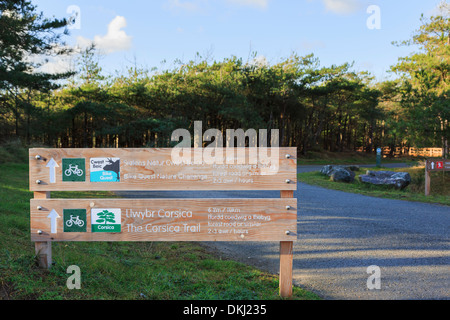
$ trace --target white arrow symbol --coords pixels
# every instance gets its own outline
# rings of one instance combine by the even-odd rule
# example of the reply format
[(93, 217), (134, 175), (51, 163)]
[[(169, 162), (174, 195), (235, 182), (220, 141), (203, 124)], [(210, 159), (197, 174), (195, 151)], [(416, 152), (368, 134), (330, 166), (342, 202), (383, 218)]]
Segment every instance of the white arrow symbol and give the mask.
[(51, 233), (57, 233), (57, 230), (56, 219), (60, 217), (58, 213), (53, 209), (52, 209), (50, 213), (50, 214), (46, 217), (51, 219)]
[(48, 163), (47, 163), (46, 167), (50, 168), (50, 183), (55, 183), (56, 181), (55, 176), (56, 176), (55, 172), (55, 168), (60, 166), (56, 162), (52, 157)]

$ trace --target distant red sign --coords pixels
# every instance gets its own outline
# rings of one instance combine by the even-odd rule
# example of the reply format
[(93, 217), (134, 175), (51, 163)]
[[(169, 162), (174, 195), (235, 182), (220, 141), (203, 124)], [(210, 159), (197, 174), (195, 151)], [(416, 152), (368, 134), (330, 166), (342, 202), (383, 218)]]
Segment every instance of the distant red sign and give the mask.
[(450, 171), (450, 160), (444, 159), (428, 159), (426, 165), (427, 172), (428, 171)]

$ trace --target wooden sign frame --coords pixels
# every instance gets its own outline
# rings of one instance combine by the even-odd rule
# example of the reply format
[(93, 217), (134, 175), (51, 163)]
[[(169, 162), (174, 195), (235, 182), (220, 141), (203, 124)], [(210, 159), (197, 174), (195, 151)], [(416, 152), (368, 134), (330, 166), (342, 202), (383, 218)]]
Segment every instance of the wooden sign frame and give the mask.
[[(293, 198), (293, 193), (297, 186), (297, 148), (279, 148), (277, 161), (279, 166), (275, 174), (264, 172), (264, 167), (259, 167), (259, 163), (248, 166), (223, 166), (215, 166), (203, 163), (196, 166), (182, 164), (177, 166), (170, 164), (168, 168), (158, 167), (158, 161), (167, 161), (172, 149), (55, 149), (35, 148), (29, 150), (30, 176), (30, 190), (34, 192), (34, 199), (30, 199), (30, 212), (31, 240), (35, 242), (35, 248), (39, 263), (42, 268), (50, 268), (52, 264), (51, 242), (56, 241), (280, 241), (280, 261), (279, 292), (282, 297), (290, 297), (292, 293), (293, 251), (293, 242), (297, 240), (297, 200)], [(117, 191), (154, 190), (280, 190), (280, 198), (268, 199), (238, 199), (234, 198), (220, 199), (203, 198), (187, 199), (170, 199), (170, 205), (166, 199), (51, 199), (51, 191), (90, 191), (93, 190)], [(162, 216), (148, 214), (149, 220), (127, 217), (127, 221), (120, 221), (121, 228), (120, 232), (96, 232), (92, 218), (101, 208), (114, 208), (122, 210), (129, 208), (137, 208), (143, 210), (148, 207), (161, 208), (174, 208), (178, 206), (189, 209), (192, 213), (190, 220), (183, 216), (172, 219)], [(209, 221), (210, 208), (238, 208), (238, 211), (229, 211), (228, 218), (237, 221), (246, 215), (260, 219), (263, 223), (234, 224), (240, 228), (222, 228), (223, 233), (210, 236), (207, 232)], [(100, 181), (94, 167), (90, 167), (86, 159), (95, 159), (93, 164), (105, 163), (104, 159), (108, 159), (108, 169), (117, 171), (117, 166), (113, 168), (116, 159), (120, 159), (120, 174), (122, 179), (126, 173), (128, 178), (120, 181)], [(82, 209), (86, 214), (86, 228), (81, 232), (64, 232), (65, 211)], [(187, 233), (175, 232), (164, 234), (153, 234), (144, 228), (149, 224), (188, 226)], [(155, 168), (161, 169), (160, 176), (167, 175), (175, 178), (161, 179), (156, 183), (158, 173)], [(213, 183), (213, 179), (226, 177), (226, 182)], [(146, 179), (133, 178), (140, 174), (150, 177)], [(203, 149), (192, 149), (193, 154)], [(243, 148), (234, 148), (237, 154)], [(183, 175), (183, 179), (177, 179), (178, 175)], [(247, 148), (244, 155), (250, 155)], [(111, 175), (104, 175), (108, 180)], [(184, 179), (187, 175), (191, 179)]]

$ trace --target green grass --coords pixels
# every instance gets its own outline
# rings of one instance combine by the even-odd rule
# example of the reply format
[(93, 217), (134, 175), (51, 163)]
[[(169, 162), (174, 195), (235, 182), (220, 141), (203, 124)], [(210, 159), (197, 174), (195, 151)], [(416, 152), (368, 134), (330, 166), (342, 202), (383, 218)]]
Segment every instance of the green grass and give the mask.
[[(49, 271), (38, 268), (33, 244), (30, 240), (29, 201), (33, 194), (28, 191), (28, 165), (23, 163), (2, 163), (0, 167), (0, 299), (67, 300), (80, 299), (84, 300), (103, 299), (132, 300), (136, 299), (175, 300), (184, 299), (214, 300), (247, 299), (270, 300), (281, 299), (278, 294), (278, 276), (266, 273), (244, 264), (229, 260), (222, 260), (197, 243), (187, 242), (54, 242), (52, 245), (54, 265)], [(65, 284), (69, 276), (66, 272), (69, 265), (78, 265), (81, 271), (81, 290), (69, 290)], [(112, 197), (108, 192), (85, 193), (79, 192), (52, 192), (52, 197), (76, 198), (91, 197)], [(294, 286), (292, 299), (319, 299), (318, 296)]]
[(409, 172), (411, 176), (411, 184), (403, 190), (397, 190), (391, 187), (385, 186), (380, 186), (363, 183), (358, 180), (358, 175), (365, 174), (368, 169), (360, 169), (356, 174), (355, 181), (351, 183), (335, 182), (331, 181), (329, 177), (318, 172), (310, 172), (298, 174), (298, 180), (305, 183), (319, 186), (331, 189), (377, 197), (431, 203), (435, 203), (450, 206), (450, 172), (431, 172), (431, 194), (425, 197), (424, 190), (424, 166), (418, 165), (410, 168), (389, 169), (385, 168), (370, 168), (370, 170), (383, 170)]

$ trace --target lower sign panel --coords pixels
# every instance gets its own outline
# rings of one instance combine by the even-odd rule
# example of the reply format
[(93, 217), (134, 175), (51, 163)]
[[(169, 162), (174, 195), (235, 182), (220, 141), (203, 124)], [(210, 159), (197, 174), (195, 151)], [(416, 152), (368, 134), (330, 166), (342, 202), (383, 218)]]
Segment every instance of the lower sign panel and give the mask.
[(34, 199), (30, 200), (31, 216), (31, 241), (37, 241), (295, 241), (297, 237), (297, 199), (287, 198), (275, 199), (70, 199)]

